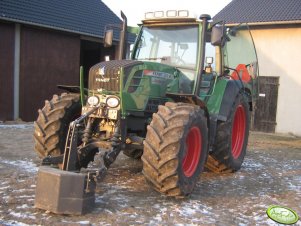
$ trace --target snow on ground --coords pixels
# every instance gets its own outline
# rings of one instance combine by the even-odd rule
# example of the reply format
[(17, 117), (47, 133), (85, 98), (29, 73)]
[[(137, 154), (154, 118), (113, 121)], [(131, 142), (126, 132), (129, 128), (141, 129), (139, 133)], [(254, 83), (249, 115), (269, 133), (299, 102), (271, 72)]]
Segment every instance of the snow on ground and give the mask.
[[(66, 216), (57, 215), (34, 208), (35, 177), (38, 168), (33, 162), (33, 156), (28, 153), (33, 153), (31, 140), (32, 125), (0, 125), (0, 148), (7, 148), (0, 154), (0, 225), (55, 225), (60, 223), (70, 225), (215, 225), (278, 225), (268, 218), (265, 211), (270, 205), (275, 204), (287, 206), (293, 209), (301, 216), (301, 147), (287, 148), (287, 146), (280, 146), (274, 149), (268, 145), (263, 147), (254, 145), (247, 155), (240, 171), (233, 174), (215, 174), (206, 172), (202, 174), (200, 180), (191, 196), (183, 199), (177, 199), (166, 197), (155, 192), (145, 181), (141, 171), (141, 163), (124, 157), (117, 160), (109, 171), (103, 182), (98, 183), (96, 194), (96, 204), (92, 212), (82, 216)], [(12, 133), (15, 139), (9, 140)], [(5, 132), (9, 130), (9, 135)]]
[[(30, 225), (31, 224), (26, 224), (18, 221), (12, 220), (6, 221), (2, 221), (0, 217), (0, 225), (11, 226), (32, 226), (32, 224)], [(34, 225), (36, 225), (35, 223)]]
[(10, 160), (2, 159), (0, 156), (0, 163), (10, 165), (13, 167), (15, 167), (21, 170), (23, 170), (29, 173), (36, 173), (38, 171), (38, 167), (32, 161), (32, 159), (26, 159), (26, 158), (23, 160)]
[(29, 123), (31, 124), (0, 124), (0, 129), (5, 129), (9, 128), (18, 129), (24, 129), (33, 128), (34, 124), (33, 126), (33, 123)]

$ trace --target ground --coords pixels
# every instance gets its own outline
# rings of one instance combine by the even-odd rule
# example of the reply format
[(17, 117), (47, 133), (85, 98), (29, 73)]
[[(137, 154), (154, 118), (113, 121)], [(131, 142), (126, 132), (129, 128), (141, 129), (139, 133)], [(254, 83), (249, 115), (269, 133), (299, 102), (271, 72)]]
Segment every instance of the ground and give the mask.
[[(140, 161), (130, 159), (123, 155), (120, 155), (109, 171), (104, 181), (98, 184), (96, 195), (96, 206), (92, 212), (82, 216), (55, 215), (46, 211), (34, 208), (35, 188), (39, 160), (33, 150), (33, 127), (32, 123), (12, 125), (0, 123), (0, 225), (150, 225), (278, 225), (268, 218), (265, 211), (271, 205), (276, 204), (286, 206), (291, 208), (301, 215), (301, 139), (289, 136), (272, 135), (252, 132), (250, 136), (247, 155), (240, 171), (229, 174), (217, 174), (206, 172), (202, 173), (199, 181), (192, 195), (183, 199), (168, 198), (152, 190), (145, 181), (141, 171), (142, 165)], [(301, 225), (300, 221), (296, 224)]]

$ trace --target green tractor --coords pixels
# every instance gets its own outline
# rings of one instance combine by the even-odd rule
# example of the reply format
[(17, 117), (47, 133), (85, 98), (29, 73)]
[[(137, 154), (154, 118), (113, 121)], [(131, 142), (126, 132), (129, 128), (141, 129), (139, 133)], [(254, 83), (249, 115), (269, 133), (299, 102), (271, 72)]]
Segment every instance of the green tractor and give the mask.
[[(201, 15), (199, 19), (189, 17), (187, 10), (148, 13), (139, 28), (128, 29), (125, 17), (122, 13), (123, 23), (121, 27), (118, 60), (107, 61), (97, 64), (90, 69), (88, 87), (84, 88), (82, 82), (80, 87), (60, 86), (69, 92), (53, 96), (52, 100), (46, 102), (35, 123), (34, 139), (36, 152), (43, 158), (42, 165), (58, 166), (58, 171), (66, 171), (76, 175), (86, 169), (85, 186), (103, 175), (121, 152), (132, 158), (141, 159), (143, 163), (143, 173), (147, 181), (156, 190), (168, 196), (187, 196), (192, 192), (204, 167), (215, 172), (233, 172), (240, 169), (246, 153), (250, 123), (250, 113), (253, 109), (258, 91), (258, 77), (257, 57), (250, 32), (246, 23), (227, 28), (222, 22), (211, 22), (210, 15)], [(125, 59), (127, 47), (127, 30), (136, 31), (136, 38), (129, 59)], [(107, 28), (104, 41), (105, 46), (112, 46), (113, 30)], [(44, 188), (52, 185), (45, 186), (39, 185)]]

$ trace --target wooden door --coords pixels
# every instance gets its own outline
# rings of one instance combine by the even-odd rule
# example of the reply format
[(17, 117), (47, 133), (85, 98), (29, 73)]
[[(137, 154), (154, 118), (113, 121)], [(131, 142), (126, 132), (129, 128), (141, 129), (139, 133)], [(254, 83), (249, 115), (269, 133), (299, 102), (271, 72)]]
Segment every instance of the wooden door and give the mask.
[(79, 83), (80, 42), (79, 36), (66, 33), (53, 31), (54, 30), (39, 29), (27, 26), (22, 26), (21, 33), (21, 41), (20, 78), (20, 118), (25, 121), (32, 121), (36, 119), (38, 115), (38, 109), (43, 107), (46, 99), (50, 100), (54, 94), (59, 94), (66, 91), (58, 89), (56, 85), (78, 85)]
[(257, 100), (256, 105), (255, 111), (253, 115), (253, 130), (271, 133), (275, 133), (275, 128), (277, 124), (276, 120), (277, 108), (278, 95), (279, 77), (259, 76), (259, 96)]
[(0, 121), (13, 120), (14, 114), (14, 58), (15, 32), (15, 28), (14, 24), (8, 24), (0, 22), (0, 35), (1, 39), (0, 44)]

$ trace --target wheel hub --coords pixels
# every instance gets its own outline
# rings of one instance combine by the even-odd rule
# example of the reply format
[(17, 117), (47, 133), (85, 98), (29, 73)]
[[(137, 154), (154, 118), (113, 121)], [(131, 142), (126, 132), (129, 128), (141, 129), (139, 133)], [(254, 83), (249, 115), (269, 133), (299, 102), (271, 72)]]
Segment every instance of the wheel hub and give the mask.
[(183, 159), (182, 164), (182, 168), (185, 176), (187, 177), (191, 177), (194, 173), (196, 170), (199, 163), (200, 157), (201, 156), (202, 138), (201, 133), (199, 128), (195, 126), (190, 129), (186, 138), (186, 153)]
[(244, 107), (241, 105), (239, 105), (236, 110), (233, 121), (232, 134), (232, 156), (236, 159), (239, 157), (242, 151), (244, 142), (246, 125), (246, 113)]

